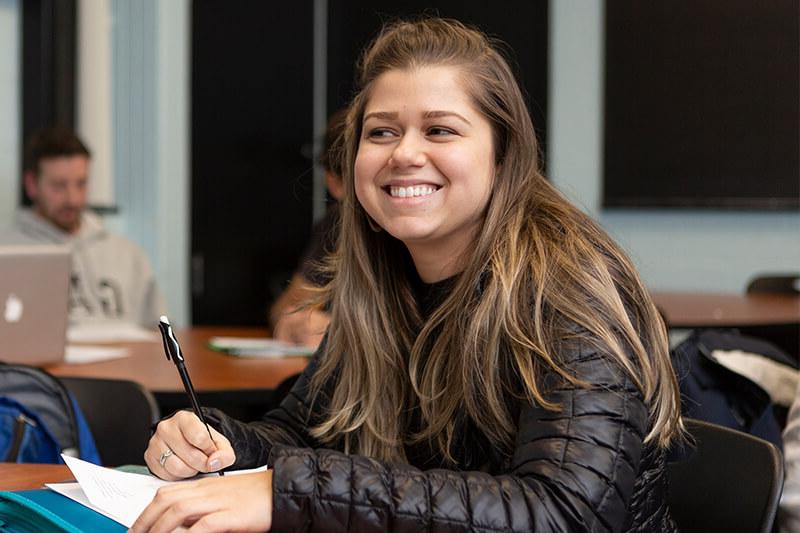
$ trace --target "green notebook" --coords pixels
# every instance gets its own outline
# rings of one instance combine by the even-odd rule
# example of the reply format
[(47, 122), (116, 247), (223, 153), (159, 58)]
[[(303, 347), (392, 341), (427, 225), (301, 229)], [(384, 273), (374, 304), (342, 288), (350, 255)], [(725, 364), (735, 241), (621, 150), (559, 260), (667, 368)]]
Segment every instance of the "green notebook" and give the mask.
[(22, 491), (0, 491), (0, 533), (54, 533), (111, 532), (124, 532), (128, 530), (125, 526), (49, 489), (38, 489)]

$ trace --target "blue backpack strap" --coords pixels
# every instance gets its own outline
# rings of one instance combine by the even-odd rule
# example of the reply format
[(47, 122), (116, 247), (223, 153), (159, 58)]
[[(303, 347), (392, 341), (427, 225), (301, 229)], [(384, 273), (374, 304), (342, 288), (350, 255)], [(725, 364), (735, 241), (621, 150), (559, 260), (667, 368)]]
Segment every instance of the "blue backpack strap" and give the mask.
[(69, 393), (73, 408), (78, 434), (80, 458), (85, 461), (102, 466), (101, 458), (94, 439), (90, 429), (83, 413), (74, 397)]
[[(100, 456), (86, 419), (73, 396), (58, 379), (42, 369), (26, 365), (1, 363), (0, 368), (0, 396), (13, 400), (19, 405), (24, 405), (27, 413), (35, 413), (36, 417), (27, 416), (45, 429), (56, 444), (58, 451), (53, 459), (34, 461), (29, 462), (61, 463), (60, 452), (64, 452), (96, 464), (101, 464)], [(9, 428), (15, 427), (16, 419), (6, 422)]]
[(49, 373), (39, 368), (20, 364), (5, 364), (0, 366), (0, 395), (12, 398), (24, 405), (27, 409), (36, 413), (41, 421), (45, 423), (56, 440), (62, 450), (73, 448), (79, 450), (78, 432), (72, 403), (66, 389), (60, 381)]
[(37, 414), (27, 408), (12, 398), (0, 397), (0, 460), (6, 462), (29, 463), (61, 463), (60, 448), (55, 438)]

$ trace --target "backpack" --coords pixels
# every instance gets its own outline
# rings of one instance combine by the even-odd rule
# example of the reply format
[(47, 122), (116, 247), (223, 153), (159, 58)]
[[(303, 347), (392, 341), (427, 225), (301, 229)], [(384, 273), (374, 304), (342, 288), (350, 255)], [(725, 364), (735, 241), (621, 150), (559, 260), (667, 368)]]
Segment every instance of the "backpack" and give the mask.
[(35, 463), (63, 463), (60, 453), (80, 458), (96, 464), (101, 464), (99, 453), (86, 420), (74, 398), (59, 380), (44, 370), (27, 365), (0, 363), (0, 462)]

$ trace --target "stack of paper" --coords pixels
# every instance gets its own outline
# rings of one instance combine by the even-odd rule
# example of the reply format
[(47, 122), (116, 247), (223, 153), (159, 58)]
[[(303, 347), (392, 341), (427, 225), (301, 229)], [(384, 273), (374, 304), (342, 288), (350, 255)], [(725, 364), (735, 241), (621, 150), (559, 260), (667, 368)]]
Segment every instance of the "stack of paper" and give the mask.
[[(46, 484), (47, 487), (127, 527), (131, 527), (136, 519), (152, 500), (160, 487), (174, 483), (182, 483), (187, 481), (170, 482), (159, 479), (153, 476), (124, 472), (98, 466), (66, 455), (61, 455), (78, 482), (72, 483), (56, 483)], [(227, 476), (266, 471), (267, 466), (254, 469), (226, 472)]]
[(270, 338), (223, 337), (214, 337), (209, 340), (209, 347), (215, 350), (241, 357), (268, 358), (291, 356), (308, 356), (313, 354), (313, 349), (305, 346), (300, 346), (280, 341)]
[(65, 362), (69, 364), (82, 364), (91, 363), (127, 357), (130, 353), (128, 349), (123, 347), (113, 346), (81, 345), (68, 344), (65, 350)]
[(108, 320), (95, 320), (91, 321), (85, 321), (78, 324), (70, 325), (67, 330), (67, 339), (69, 343), (107, 343), (130, 342), (158, 342), (160, 338), (157, 331), (143, 328), (138, 325), (120, 321)]

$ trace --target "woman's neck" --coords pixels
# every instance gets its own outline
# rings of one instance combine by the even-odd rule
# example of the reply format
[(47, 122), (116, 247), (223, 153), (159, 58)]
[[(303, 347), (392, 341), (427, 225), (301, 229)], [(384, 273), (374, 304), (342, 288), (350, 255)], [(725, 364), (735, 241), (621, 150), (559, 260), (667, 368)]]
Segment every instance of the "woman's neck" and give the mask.
[(464, 258), (469, 247), (473, 244), (473, 239), (467, 239), (463, 242), (458, 242), (451, 238), (446, 238), (431, 242), (409, 242), (405, 243), (421, 281), (429, 284), (444, 280), (462, 272), (464, 268)]
[(451, 277), (459, 273), (462, 269), (456, 256), (444, 262), (429, 257), (417, 255), (411, 252), (413, 262), (416, 270), (420, 278), (424, 283), (429, 284), (435, 283)]

